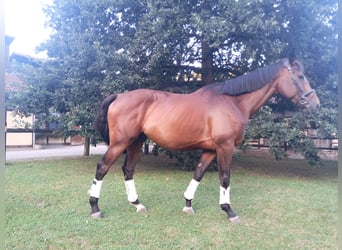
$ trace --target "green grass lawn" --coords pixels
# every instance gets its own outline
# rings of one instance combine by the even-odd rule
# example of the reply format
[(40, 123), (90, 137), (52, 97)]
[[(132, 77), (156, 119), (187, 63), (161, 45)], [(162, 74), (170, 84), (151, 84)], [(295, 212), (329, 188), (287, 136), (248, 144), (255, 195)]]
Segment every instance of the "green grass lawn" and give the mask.
[(125, 192), (120, 159), (105, 178), (99, 204), (104, 215), (103, 219), (97, 220), (91, 219), (88, 215), (90, 211), (87, 192), (94, 176), (97, 161), (99, 157), (37, 161), (11, 163), (6, 166), (6, 197), (5, 201), (6, 229), (5, 249), (244, 249), (337, 249), (337, 162), (326, 162), (323, 168), (316, 169), (305, 166), (305, 162), (301, 160), (289, 160), (279, 161), (242, 155), (234, 157), (231, 184), (231, 199), (233, 208), (241, 218), (241, 225), (230, 224), (225, 214), (219, 207), (219, 184), (217, 172), (207, 172), (199, 187), (193, 205), (197, 213), (193, 215), (186, 215), (181, 212), (184, 205), (183, 194), (194, 173), (175, 169), (174, 163), (165, 157), (143, 156), (137, 167), (135, 178), (140, 200), (148, 209), (148, 214), (137, 214), (134, 207), (128, 204)]

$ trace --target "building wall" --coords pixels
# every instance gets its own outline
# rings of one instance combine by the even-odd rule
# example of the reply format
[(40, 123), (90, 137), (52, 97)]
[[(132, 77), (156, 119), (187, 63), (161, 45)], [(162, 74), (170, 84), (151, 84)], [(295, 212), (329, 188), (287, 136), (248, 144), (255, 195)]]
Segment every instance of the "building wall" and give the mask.
[(33, 119), (34, 119), (33, 115), (26, 117), (22, 115), (18, 114), (17, 115), (15, 111), (7, 111), (6, 114), (7, 129), (32, 129), (33, 123)]
[(21, 133), (15, 132), (7, 132), (6, 135), (6, 146), (16, 146), (14, 147), (21, 146), (32, 146), (33, 144), (33, 136), (31, 132), (25, 133), (19, 132)]
[(33, 138), (32, 125), (33, 127), (34, 116), (32, 115), (25, 117), (21, 115), (17, 114), (13, 111), (7, 111), (6, 114), (6, 130), (7, 128), (6, 137), (6, 146), (32, 146), (34, 142), (33, 143)]

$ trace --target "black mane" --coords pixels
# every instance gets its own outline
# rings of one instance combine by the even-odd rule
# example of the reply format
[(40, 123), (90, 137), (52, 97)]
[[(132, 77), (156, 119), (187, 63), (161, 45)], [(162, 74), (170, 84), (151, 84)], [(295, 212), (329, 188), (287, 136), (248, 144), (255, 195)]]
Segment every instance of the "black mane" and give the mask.
[(270, 65), (259, 68), (247, 74), (228, 80), (221, 82), (217, 82), (203, 87), (207, 90), (211, 89), (217, 91), (218, 94), (225, 94), (229, 95), (236, 96), (251, 92), (261, 88), (275, 79), (278, 74), (279, 70), (285, 66), (286, 64), (285, 60), (288, 59), (282, 59)]

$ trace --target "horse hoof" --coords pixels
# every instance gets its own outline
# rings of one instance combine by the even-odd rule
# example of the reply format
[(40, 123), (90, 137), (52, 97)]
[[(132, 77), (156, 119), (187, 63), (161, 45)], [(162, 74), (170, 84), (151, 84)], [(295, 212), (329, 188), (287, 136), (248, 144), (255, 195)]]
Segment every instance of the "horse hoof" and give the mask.
[(146, 213), (147, 211), (146, 207), (144, 205), (140, 204), (139, 205), (135, 205), (136, 209), (136, 212), (139, 213)]
[(184, 207), (183, 210), (184, 213), (189, 214), (195, 214), (195, 212), (192, 207)]
[(98, 212), (92, 213), (91, 212), (90, 217), (94, 219), (99, 219), (103, 217), (102, 213), (100, 211)]
[(239, 224), (240, 222), (240, 218), (238, 216), (234, 216), (236, 217), (229, 218), (230, 222), (234, 224)]

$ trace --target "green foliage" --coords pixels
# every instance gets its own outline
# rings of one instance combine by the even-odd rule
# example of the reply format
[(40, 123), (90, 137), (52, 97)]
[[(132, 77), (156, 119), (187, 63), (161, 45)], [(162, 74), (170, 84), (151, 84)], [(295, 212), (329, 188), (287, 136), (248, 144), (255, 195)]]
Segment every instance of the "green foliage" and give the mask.
[(125, 59), (118, 51), (121, 47), (115, 47), (116, 41), (109, 36), (111, 23), (117, 19), (107, 6), (107, 1), (84, 1), (81, 3), (73, 1), (55, 1), (52, 5), (46, 7), (45, 11), (49, 18), (48, 26), (54, 30), (50, 40), (49, 40), (39, 48), (48, 51), (48, 54), (52, 61), (47, 62), (55, 64), (53, 70), (62, 76), (54, 94), (54, 106), (57, 112), (61, 114), (61, 118), (63, 122), (63, 126), (62, 131), (65, 136), (79, 134), (85, 137), (95, 138), (93, 125), (100, 101), (111, 92), (119, 92), (125, 89), (121, 82), (121, 78), (116, 76), (119, 71), (126, 66)]
[(317, 88), (317, 92), (322, 102), (322, 106), (320, 110), (316, 115), (317, 133), (320, 138), (327, 138), (338, 137), (338, 101), (337, 103), (338, 97), (338, 86), (337, 73), (329, 75), (329, 76), (324, 83)]
[(35, 128), (40, 128), (49, 129), (48, 125), (59, 121), (59, 117), (56, 113), (56, 109), (54, 108), (55, 96), (55, 90), (58, 89), (59, 85), (58, 77), (47, 67), (48, 64), (42, 63), (38, 65), (25, 64), (13, 61), (11, 67), (11, 73), (16, 75), (23, 80), (24, 84), (23, 88), (19, 91), (9, 93), (6, 102), (7, 108), (14, 109), (25, 115), (28, 115), (34, 113), (36, 117)]
[[(315, 114), (309, 114), (301, 112), (293, 113), (290, 118), (285, 118), (282, 114), (274, 112), (270, 106), (263, 107), (253, 118), (250, 122), (246, 132), (246, 138), (244, 147), (246, 147), (246, 143), (248, 139), (268, 138), (270, 141), (270, 152), (274, 155), (276, 159), (281, 159), (288, 156), (286, 151), (290, 150), (303, 155), (310, 165), (315, 166), (320, 165), (320, 160), (317, 148), (313, 145), (312, 137), (315, 137), (325, 139), (337, 138), (337, 119), (338, 115), (337, 110), (337, 83), (336, 74), (328, 77), (326, 82), (317, 89), (317, 92), (322, 101), (322, 106), (319, 112)], [(314, 129), (315, 135), (307, 136), (305, 132), (309, 129)]]
[(311, 138), (307, 136), (305, 132), (310, 128), (310, 123), (315, 124), (316, 120), (313, 115), (303, 113), (295, 114), (292, 116), (287, 118), (280, 114), (276, 115), (269, 106), (264, 106), (251, 120), (246, 131), (244, 144), (242, 148), (248, 147), (248, 140), (253, 139), (258, 139), (263, 138), (269, 141), (269, 151), (278, 160), (282, 159), (288, 156), (288, 151), (291, 150), (297, 153), (301, 153), (305, 158), (309, 165), (316, 166), (320, 164), (320, 159), (318, 155), (318, 151), (315, 147)]

